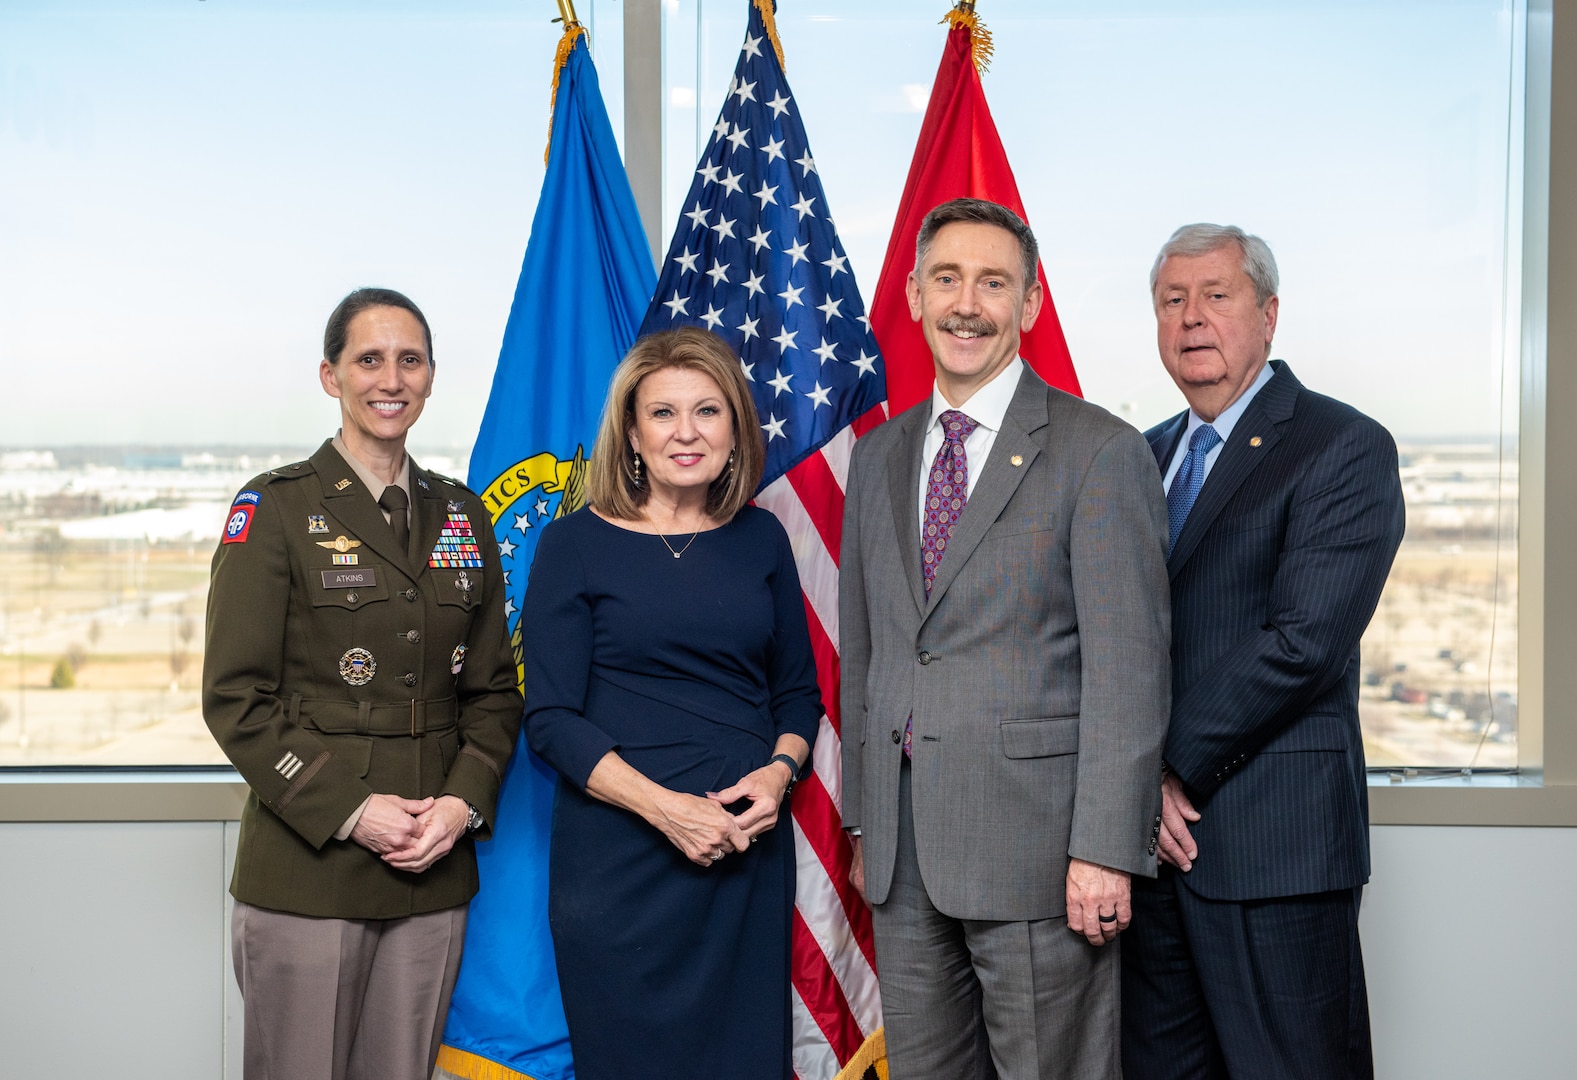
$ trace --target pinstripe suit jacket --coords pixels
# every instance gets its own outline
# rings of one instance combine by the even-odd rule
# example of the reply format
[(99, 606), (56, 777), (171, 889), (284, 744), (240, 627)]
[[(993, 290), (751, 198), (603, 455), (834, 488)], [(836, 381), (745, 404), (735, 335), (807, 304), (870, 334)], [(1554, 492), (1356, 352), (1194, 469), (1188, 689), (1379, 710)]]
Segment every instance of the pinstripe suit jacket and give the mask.
[(874, 904), (887, 899), (895, 860), (902, 730), (913, 716), (912, 812), (920, 870), (935, 906), (954, 918), (1024, 921), (1064, 914), (1069, 855), (1133, 873), (1154, 875), (1160, 753), (1168, 709), (1164, 499), (1140, 433), (1097, 407), (1049, 387), (1027, 367), (927, 596), (923, 585), (917, 503), (929, 398), (857, 441), (850, 467), (840, 570), (844, 824), (862, 827), (867, 894)]
[[(1303, 388), (1284, 361), (1271, 361), (1277, 372), (1249, 404), (1213, 467), (1168, 560), (1172, 602), (1173, 706), (1165, 756), (1203, 816), (1191, 830), (1200, 850), (1192, 870), (1178, 878), (1204, 898), (1239, 901), (1319, 892), (1363, 884), (1369, 875), (1367, 790), (1358, 714), (1359, 640), (1374, 611), (1405, 528), (1396, 444), (1384, 427), (1348, 406)], [(1145, 433), (1163, 474), (1186, 428), (1186, 411)]]

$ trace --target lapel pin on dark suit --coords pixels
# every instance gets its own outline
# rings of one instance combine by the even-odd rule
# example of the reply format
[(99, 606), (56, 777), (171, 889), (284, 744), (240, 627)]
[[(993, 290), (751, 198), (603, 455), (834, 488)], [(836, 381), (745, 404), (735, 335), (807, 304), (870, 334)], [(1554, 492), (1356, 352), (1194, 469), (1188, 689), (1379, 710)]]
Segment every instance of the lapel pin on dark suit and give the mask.
[(1252, 447), (1257, 448), (1261, 446), (1263, 442), (1262, 438), (1259, 436), (1254, 436), (1249, 441), (1249, 445)]
[(1010, 457), (1010, 464), (1014, 467), (1020, 467), (1023, 463), (1023, 456), (1015, 454)]

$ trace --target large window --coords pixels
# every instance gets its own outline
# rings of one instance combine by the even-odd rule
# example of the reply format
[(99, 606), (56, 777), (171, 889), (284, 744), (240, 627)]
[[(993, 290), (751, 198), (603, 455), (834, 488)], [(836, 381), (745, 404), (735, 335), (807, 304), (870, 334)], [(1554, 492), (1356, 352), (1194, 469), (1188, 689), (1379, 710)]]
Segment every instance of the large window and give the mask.
[[(1155, 253), (1174, 227), (1192, 221), (1233, 222), (1267, 239), (1280, 261), (1282, 306), (1275, 350), (1309, 388), (1341, 398), (1382, 421), (1398, 440), (1410, 525), (1364, 649), (1362, 715), (1371, 766), (1509, 767), (1517, 764), (1517, 654), (1518, 366), (1523, 5), (1489, 0), (1271, 5), (1233, 0), (1178, 6), (1143, 0), (1094, 5), (1038, 0), (991, 0), (978, 8), (994, 35), (995, 58), (983, 82), (1039, 241), (1052, 292), (1086, 396), (1144, 429), (1179, 411), (1184, 403), (1158, 362), (1146, 280)], [(944, 38), (945, 1), (822, 2), (783, 4), (777, 17), (788, 69), (838, 228), (865, 297), (873, 292)], [(683, 0), (670, 8), (666, 192), (670, 231), (697, 157), (726, 92), (744, 28), (741, 3)]]
[[(155, 0), (61, 4), (10, 0), (0, 8), (0, 344), (10, 379), (0, 413), (0, 764), (196, 764), (224, 762), (201, 720), (198, 698), (208, 567), (232, 495), (256, 472), (305, 456), (336, 429), (338, 410), (316, 382), (323, 322), (340, 296), (360, 284), (387, 285), (409, 293), (425, 310), (435, 331), (436, 390), (412, 438), (412, 453), (429, 468), (462, 475), (488, 390), (542, 176), (552, 60), (558, 36), (553, 5), (500, 0), (382, 3)], [(583, 0), (581, 15), (591, 21), (599, 4)]]
[[(386, 284), (411, 293), (433, 321), (438, 381), (411, 448), (428, 467), (462, 474), (485, 400), (542, 174), (555, 10), (546, 0), (388, 3), (141, 0), (137, 3), (10, 1), (0, 9), (0, 347), (22, 384), (0, 400), (0, 764), (218, 763), (197, 708), (207, 567), (231, 494), (258, 470), (305, 455), (332, 432), (338, 412), (315, 384), (322, 322), (339, 295), (360, 284)], [(1523, 3), (1480, 0), (1274, 5), (1227, 0), (1195, 5), (993, 0), (980, 6), (997, 46), (985, 86), (1039, 237), (1052, 290), (1087, 396), (1143, 428), (1182, 408), (1157, 359), (1145, 278), (1158, 245), (1184, 221), (1232, 221), (1267, 238), (1282, 264), (1282, 317), (1275, 349), (1311, 388), (1343, 398), (1386, 423), (1402, 446), (1410, 531), (1364, 648), (1364, 720), (1371, 765), (1515, 765), (1517, 760), (1517, 410)], [(945, 0), (794, 0), (777, 13), (789, 74), (852, 268), (870, 299), (943, 40)], [(745, 0), (665, 0), (665, 240), (727, 86), (745, 26)], [(580, 0), (616, 129), (622, 116), (622, 4)]]

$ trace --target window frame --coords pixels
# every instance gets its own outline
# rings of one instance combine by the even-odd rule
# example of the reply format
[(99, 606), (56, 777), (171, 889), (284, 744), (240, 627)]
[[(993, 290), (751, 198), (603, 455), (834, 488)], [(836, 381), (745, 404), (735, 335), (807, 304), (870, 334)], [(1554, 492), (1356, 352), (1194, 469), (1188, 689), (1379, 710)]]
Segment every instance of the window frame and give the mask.
[[(1577, 826), (1577, 710), (1564, 703), (1577, 704), (1577, 665), (1544, 662), (1577, 649), (1577, 563), (1545, 556), (1561, 550), (1556, 538), (1577, 535), (1577, 487), (1546, 469), (1546, 461), (1577, 460), (1577, 424), (1549, 426), (1549, 415), (1577, 418), (1577, 363), (1549, 363), (1550, 357), (1577, 358), (1577, 308), (1550, 307), (1548, 296), (1577, 295), (1577, 8), (1565, 3), (1557, 14), (1553, 0), (1528, 0), (1524, 32), (1525, 74), (1520, 390), (1518, 776), (1429, 776), (1395, 781), (1385, 772), (1370, 777), (1372, 825)], [(226, 821), (238, 819), (248, 790), (238, 773), (227, 767), (0, 768), (0, 822), (147, 821)], [(647, 116), (662, 98), (663, 0), (625, 0), (622, 69), (627, 169), (642, 212), (662, 205), (662, 131)], [(656, 225), (647, 228), (655, 260), (665, 239)]]

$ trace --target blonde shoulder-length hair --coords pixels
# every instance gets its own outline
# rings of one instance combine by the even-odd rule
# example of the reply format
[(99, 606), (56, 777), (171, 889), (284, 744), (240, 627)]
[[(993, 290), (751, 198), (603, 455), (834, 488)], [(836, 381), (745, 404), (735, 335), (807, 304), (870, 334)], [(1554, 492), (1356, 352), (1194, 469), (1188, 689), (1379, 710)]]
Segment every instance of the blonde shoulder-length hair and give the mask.
[(649, 375), (672, 367), (705, 373), (718, 385), (730, 411), (735, 450), (734, 460), (709, 487), (706, 510), (718, 522), (728, 522), (753, 498), (764, 468), (765, 448), (757, 413), (739, 359), (726, 342), (712, 332), (693, 326), (647, 334), (635, 343), (612, 376), (588, 472), (588, 495), (590, 503), (603, 513), (621, 520), (639, 520), (649, 493), (644, 481), (637, 485), (629, 433), (636, 425), (636, 400), (639, 384)]

